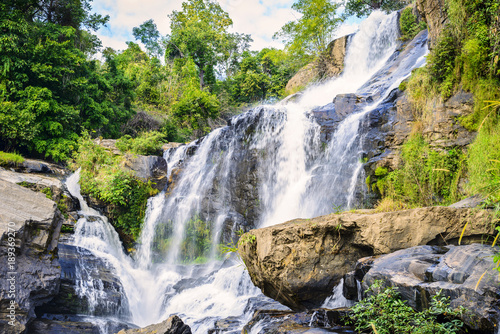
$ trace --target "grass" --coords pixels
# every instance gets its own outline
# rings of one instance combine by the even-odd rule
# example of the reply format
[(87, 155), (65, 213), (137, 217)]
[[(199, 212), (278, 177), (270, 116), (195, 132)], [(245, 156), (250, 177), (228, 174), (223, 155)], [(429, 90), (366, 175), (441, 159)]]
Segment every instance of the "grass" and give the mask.
[(22, 163), (26, 160), (20, 155), (15, 153), (9, 153), (1, 151), (0, 152), (0, 166), (4, 166), (17, 165)]
[(384, 198), (378, 201), (377, 205), (375, 207), (375, 212), (390, 212), (408, 209), (410, 208), (404, 202), (387, 197)]

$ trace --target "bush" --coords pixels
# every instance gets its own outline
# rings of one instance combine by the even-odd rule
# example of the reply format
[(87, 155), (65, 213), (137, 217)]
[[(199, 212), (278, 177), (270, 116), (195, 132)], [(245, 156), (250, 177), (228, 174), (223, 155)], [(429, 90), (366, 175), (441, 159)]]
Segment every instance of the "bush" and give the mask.
[(492, 114), (485, 120), (474, 142), (469, 148), (468, 156), (469, 170), (469, 180), (468, 189), (471, 194), (481, 193), (495, 202), (500, 201), (500, 119), (497, 113), (499, 107), (497, 106), (491, 109)]
[(449, 334), (458, 333), (463, 326), (463, 322), (456, 318), (464, 312), (464, 308), (458, 309), (451, 309), (449, 306), (449, 298), (445, 297), (440, 293), (433, 296), (430, 303), (430, 308), (420, 312), (415, 311), (402, 300), (396, 288), (392, 287), (383, 287), (382, 281), (375, 281), (366, 292), (369, 296), (356, 304), (351, 308), (350, 321), (354, 325), (356, 330), (366, 332), (373, 333), (375, 328), (377, 334), (424, 334)]
[(102, 147), (96, 144), (86, 135), (81, 138), (78, 151), (75, 155), (74, 168), (81, 167), (80, 182), (82, 193), (89, 195), (106, 203), (109, 208), (109, 217), (112, 224), (127, 234), (132, 235), (135, 239), (139, 235), (144, 217), (148, 198), (158, 193), (152, 186), (150, 182), (146, 183), (133, 176), (130, 172), (125, 170), (121, 167), (123, 159), (123, 156), (113, 156), (113, 154)]
[(1, 151), (0, 152), (0, 166), (4, 166), (15, 165), (23, 163), (25, 159), (20, 155), (15, 153), (8, 153)]
[(129, 152), (134, 154), (147, 155), (156, 155), (161, 154), (162, 145), (166, 142), (165, 135), (159, 132), (155, 131), (149, 132), (143, 132), (137, 137), (133, 139), (130, 135), (126, 135), (117, 140), (116, 146), (120, 151), (124, 152)]
[(448, 151), (438, 152), (431, 149), (429, 145), (424, 140), (422, 136), (417, 134), (412, 136), (403, 146), (401, 154), (403, 162), (402, 168), (389, 173), (383, 168), (377, 169), (375, 175), (379, 174), (373, 185), (374, 190), (378, 190), (382, 196), (391, 198), (397, 202), (401, 201), (412, 206), (428, 206), (436, 204), (447, 204), (455, 201), (461, 199), (462, 195), (458, 187), (459, 180), (463, 175), (464, 155), (459, 149), (452, 149)]
[(411, 40), (422, 30), (426, 29), (426, 25), (424, 21), (417, 22), (417, 18), (413, 13), (413, 7), (406, 7), (401, 13), (400, 19), (401, 39), (404, 41)]

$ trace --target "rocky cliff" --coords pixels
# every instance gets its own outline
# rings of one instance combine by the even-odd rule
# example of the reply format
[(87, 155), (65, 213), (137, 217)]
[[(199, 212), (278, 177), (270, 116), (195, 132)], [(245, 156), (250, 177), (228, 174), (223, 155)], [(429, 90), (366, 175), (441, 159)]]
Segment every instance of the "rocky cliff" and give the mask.
[(456, 242), (460, 235), (464, 226), (468, 222), (462, 242), (470, 242), (480, 240), (485, 235), (492, 234), (491, 215), (487, 210), (459, 209), (445, 207), (429, 207), (402, 211), (381, 213), (363, 212), (349, 212), (341, 214), (333, 214), (308, 220), (300, 219), (266, 228), (252, 230), (240, 238), (239, 252), (247, 267), (253, 283), (266, 295), (295, 310), (311, 309), (319, 306), (346, 273), (353, 270), (357, 259), (370, 255), (384, 254), (419, 245), (438, 244)]
[(58, 293), (60, 280), (61, 269), (57, 257), (57, 243), (63, 218), (54, 202), (41, 193), (37, 193), (10, 182), (0, 179), (0, 224), (1, 228), (0, 247), (0, 261), (2, 265), (0, 272), (0, 323), (3, 328), (3, 333), (22, 333), (25, 329), (26, 324), (35, 317), (34, 308), (49, 300)]
[(344, 62), (347, 45), (351, 35), (347, 35), (334, 40), (328, 46), (324, 56), (307, 65), (302, 68), (290, 79), (285, 88), (285, 91), (290, 94), (297, 92), (316, 80), (326, 79), (338, 76), (342, 71), (344, 67)]

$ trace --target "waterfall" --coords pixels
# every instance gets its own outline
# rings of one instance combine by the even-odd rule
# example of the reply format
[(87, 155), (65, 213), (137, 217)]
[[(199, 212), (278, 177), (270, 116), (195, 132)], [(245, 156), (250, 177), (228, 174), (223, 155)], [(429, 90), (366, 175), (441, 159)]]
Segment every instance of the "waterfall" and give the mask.
[[(207, 333), (217, 320), (235, 317), (234, 331), (238, 331), (253, 314), (255, 299), (267, 300), (252, 283), (242, 264), (233, 259), (225, 259), (218, 251), (218, 243), (232, 241), (237, 234), (255, 227), (268, 226), (296, 218), (309, 218), (332, 212), (337, 207), (350, 208), (356, 205), (362, 166), (363, 120), (366, 115), (380, 106), (401, 81), (410, 75), (412, 68), (422, 66), (427, 49), (424, 42), (398, 58), (398, 15), (375, 12), (360, 25), (359, 31), (349, 40), (343, 74), (339, 77), (308, 89), (294, 102), (259, 107), (231, 119), (226, 126), (215, 130), (202, 139), (165, 152), (164, 157), (169, 167), (168, 176), (172, 183), (168, 188), (149, 200), (138, 250), (133, 259), (124, 253), (117, 234), (104, 217), (86, 206), (80, 193), (77, 172), (66, 182), (70, 191), (82, 204), (82, 217), (78, 222), (73, 244), (104, 260), (119, 278), (126, 300), (122, 312), (122, 316), (141, 327), (164, 320), (171, 314), (177, 314), (197, 333)], [(313, 113), (322, 108), (334, 108), (333, 97), (350, 92), (366, 100), (362, 107), (338, 120), (330, 137), (326, 138)], [(79, 292), (98, 300), (94, 282)], [(327, 305), (345, 303), (334, 290), (335, 297)]]

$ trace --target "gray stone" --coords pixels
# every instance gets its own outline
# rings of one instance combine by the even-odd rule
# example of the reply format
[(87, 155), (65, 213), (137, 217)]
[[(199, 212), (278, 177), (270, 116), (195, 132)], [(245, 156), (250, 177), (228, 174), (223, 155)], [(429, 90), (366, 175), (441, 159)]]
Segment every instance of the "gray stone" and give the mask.
[[(46, 198), (44, 194), (34, 192), (20, 186), (0, 179), (0, 224), (1, 228), (0, 249), (0, 262), (4, 264), (0, 270), (0, 323), (5, 329), (5, 333), (19, 333), (25, 330), (26, 323), (35, 317), (34, 308), (52, 299), (58, 292), (59, 288), (61, 268), (57, 259), (57, 243), (62, 222), (62, 218), (54, 202)], [(6, 323), (11, 320), (7, 317), (10, 312), (7, 307), (11, 305), (12, 299), (15, 303), (15, 319), (12, 327)], [(10, 282), (15, 286), (15, 296), (9, 296)], [(15, 262), (9, 262), (9, 258), (14, 258)], [(8, 266), (7, 263), (12, 263), (12, 267)], [(13, 254), (11, 248), (15, 248)]]
[(362, 288), (366, 289), (376, 280), (383, 280), (385, 285), (397, 287), (403, 299), (408, 301), (409, 305), (418, 310), (428, 308), (432, 296), (441, 291), (445, 296), (450, 297), (450, 306), (454, 308), (462, 305), (467, 311), (462, 315), (462, 319), (467, 326), (475, 330), (479, 330), (485, 333), (494, 333), (500, 317), (500, 280), (498, 271), (494, 267), (493, 256), (499, 251), (498, 247), (493, 248), (489, 245), (471, 244), (472, 245), (439, 247), (433, 246), (420, 246), (398, 251), (375, 259), (371, 268), (363, 279)]
[(167, 163), (163, 157), (157, 156), (152, 156), (134, 155), (126, 154), (125, 159), (124, 166), (135, 174), (136, 177), (144, 181), (144, 182), (151, 181), (155, 184), (155, 188), (159, 190), (163, 190), (166, 185), (168, 181), (167, 174), (168, 168)]

